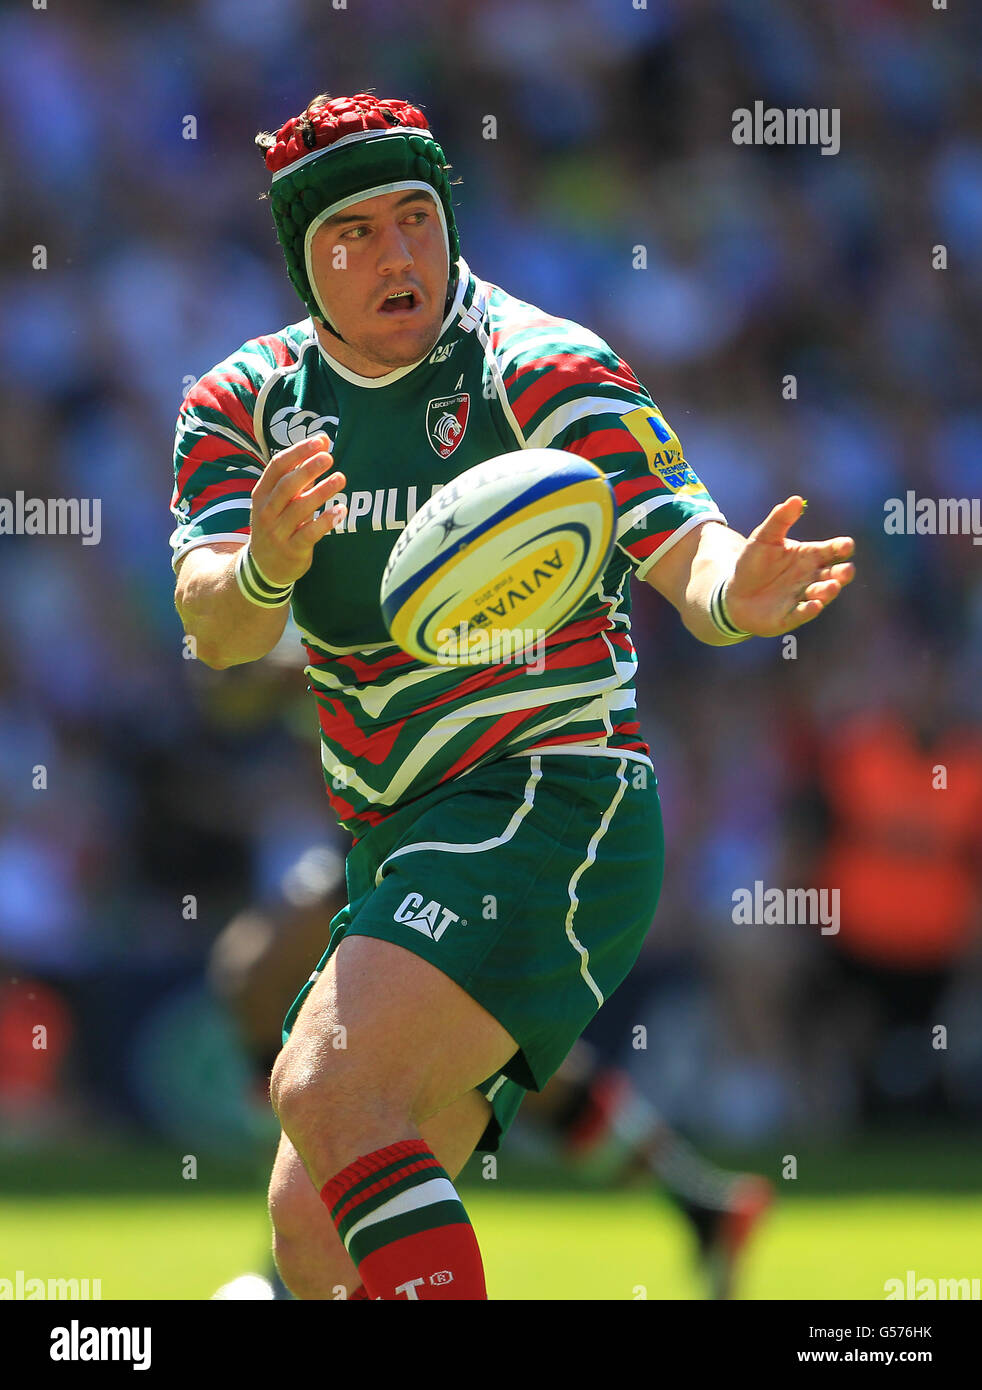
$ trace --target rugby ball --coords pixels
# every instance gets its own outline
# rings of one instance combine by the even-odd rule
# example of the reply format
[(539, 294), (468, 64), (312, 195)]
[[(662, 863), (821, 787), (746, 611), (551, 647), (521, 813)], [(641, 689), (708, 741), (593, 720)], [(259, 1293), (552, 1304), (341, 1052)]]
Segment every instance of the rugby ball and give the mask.
[(564, 449), (524, 449), (492, 458), (468, 470), (439, 490), (415, 513), (395, 543), (382, 577), (380, 596), (383, 619), (395, 643), (418, 660), (434, 664), (487, 665), (514, 658), (522, 649), (555, 631), (592, 591), (608, 562), (614, 546), (616, 509), (613, 491), (600, 467)]

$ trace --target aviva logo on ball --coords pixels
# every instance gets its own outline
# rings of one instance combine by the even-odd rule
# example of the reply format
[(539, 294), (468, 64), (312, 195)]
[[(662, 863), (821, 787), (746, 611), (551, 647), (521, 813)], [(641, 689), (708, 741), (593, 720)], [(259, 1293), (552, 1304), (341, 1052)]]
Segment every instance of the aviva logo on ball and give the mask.
[(462, 621), (470, 625), (483, 626), (491, 623), (493, 619), (510, 620), (515, 617), (517, 609), (522, 609), (522, 616), (516, 620), (523, 622), (526, 611), (535, 609), (547, 596), (542, 590), (544, 586), (554, 585), (577, 559), (577, 548), (568, 537), (556, 543), (550, 542), (541, 550), (523, 558), (522, 562), (497, 578), (492, 586), (482, 588), (462, 602), (457, 609), (452, 609), (446, 624), (455, 629)]

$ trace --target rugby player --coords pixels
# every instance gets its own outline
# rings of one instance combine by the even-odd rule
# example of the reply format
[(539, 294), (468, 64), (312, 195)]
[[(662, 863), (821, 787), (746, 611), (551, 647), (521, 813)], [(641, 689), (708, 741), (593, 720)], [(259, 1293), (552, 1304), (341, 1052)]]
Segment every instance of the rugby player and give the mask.
[[(664, 850), (653, 762), (638, 725), (629, 619), (631, 573), (670, 600), (695, 638), (715, 646), (786, 633), (817, 617), (853, 577), (851, 538), (802, 543), (787, 536), (806, 504), (797, 494), (778, 504), (748, 538), (734, 532), (684, 458), (679, 440), (628, 365), (591, 331), (537, 309), (474, 275), (460, 255), (445, 156), (418, 107), (361, 93), (351, 98), (317, 98), (273, 135), (262, 134), (274, 223), (307, 318), (243, 346), (191, 388), (178, 418), (173, 506), (177, 609), (202, 661), (218, 669), (261, 658), (279, 641), (290, 606), (309, 654), (308, 678), (320, 717), (323, 765), (330, 804), (354, 842), (346, 862), (347, 904), (335, 918), (328, 949), (288, 1013), (270, 1100), (283, 1130), (269, 1190), (275, 1255), (285, 1283), (302, 1299), (341, 1285), (365, 1299), (486, 1299), (481, 1253), (453, 1180), (476, 1147), (495, 1150), (527, 1090), (541, 1090), (636, 959), (655, 912)], [(561, 447), (593, 460), (611, 480), (619, 510), (617, 546), (599, 585), (547, 644), (544, 670), (511, 663), (471, 669), (420, 665), (391, 642), (379, 612), (379, 578), (399, 529), (429, 494), (471, 466), (517, 447)]]

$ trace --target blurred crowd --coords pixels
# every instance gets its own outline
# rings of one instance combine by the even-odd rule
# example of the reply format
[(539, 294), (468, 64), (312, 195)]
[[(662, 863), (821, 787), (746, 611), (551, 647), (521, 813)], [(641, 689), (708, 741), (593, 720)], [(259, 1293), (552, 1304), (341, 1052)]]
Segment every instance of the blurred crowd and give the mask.
[[(82, 1117), (146, 1117), (147, 1073), (172, 1046), (174, 1072), (190, 1065), (166, 1009), (218, 1056), (205, 1000), (192, 1008), (215, 933), (245, 904), (274, 898), (299, 853), (336, 836), (321, 789), (314, 709), (290, 663), (216, 674), (185, 658), (169, 563), (171, 456), (176, 410), (191, 381), (248, 339), (302, 318), (273, 233), (255, 131), (274, 128), (320, 91), (404, 96), (422, 104), (453, 162), (463, 254), (478, 275), (605, 336), (648, 387), (731, 524), (745, 533), (793, 491), (810, 499), (801, 536), (855, 535), (859, 577), (838, 605), (790, 644), (758, 641), (724, 652), (699, 647), (655, 594), (635, 586), (642, 720), (662, 786), (669, 852), (664, 898), (639, 969), (598, 1022), (596, 1035), (672, 1118), (694, 1130), (750, 1141), (787, 1127), (826, 1134), (933, 1113), (964, 1124), (982, 1116), (982, 551), (969, 536), (887, 535), (887, 498), (978, 496), (982, 479), (982, 109), (976, 73), (982, 23), (965, 5), (939, 11), (923, 0), (381, 0), (163, 0), (151, 7), (87, 0), (72, 7), (8, 6), (0, 16), (0, 339), (4, 376), (0, 494), (101, 498), (102, 541), (3, 535), (0, 551), (0, 1115), (25, 1126), (60, 1086)], [(733, 110), (764, 104), (841, 110), (841, 151), (733, 144)], [(734, 924), (731, 895), (755, 885), (839, 888), (841, 928)], [(25, 1045), (24, 1020), (50, 1024), (48, 1048)], [(647, 1049), (630, 1046), (635, 1025), (646, 1025)]]

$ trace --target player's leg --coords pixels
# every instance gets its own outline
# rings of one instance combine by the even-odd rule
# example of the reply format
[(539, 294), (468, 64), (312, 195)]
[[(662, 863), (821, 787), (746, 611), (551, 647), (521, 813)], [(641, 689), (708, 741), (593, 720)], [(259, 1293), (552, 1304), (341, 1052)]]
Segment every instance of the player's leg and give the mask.
[(661, 878), (663, 834), (651, 770), (627, 757), (530, 756), (488, 765), (392, 815), (360, 839), (347, 859), (350, 902), (338, 918), (328, 951), (288, 1013), (284, 1028), (289, 1037), (272, 1078), (272, 1101), (369, 1292), (381, 1297), (484, 1297), (480, 1254), (450, 1177), (418, 1135), (421, 1123), (478, 1085), (491, 1099), (500, 1132), (511, 1122), (515, 1093), (546, 1084), (592, 1016), (632, 967), (652, 918)]
[(325, 1203), (371, 1297), (425, 1297), (486, 1298), (482, 1263), (474, 1235), (451, 1178), (419, 1128), (504, 1067), (518, 1049), (515, 1041), (496, 1019), (439, 969), (402, 947), (370, 936), (352, 935), (342, 939), (301, 1008), (271, 1078), (271, 1100), (281, 1124)]
[[(314, 1187), (292, 1143), (284, 1133), (281, 1138), (269, 1188), (269, 1206), (273, 1229), (273, 1252), (281, 1277), (295, 1297), (302, 1300), (331, 1300), (350, 1297), (362, 1288), (359, 1273), (344, 1249), (329, 1212)], [(472, 1090), (451, 1106), (420, 1124), (420, 1133), (451, 1178), (455, 1180), (483, 1135), (491, 1115), (491, 1107), (481, 1094)]]

